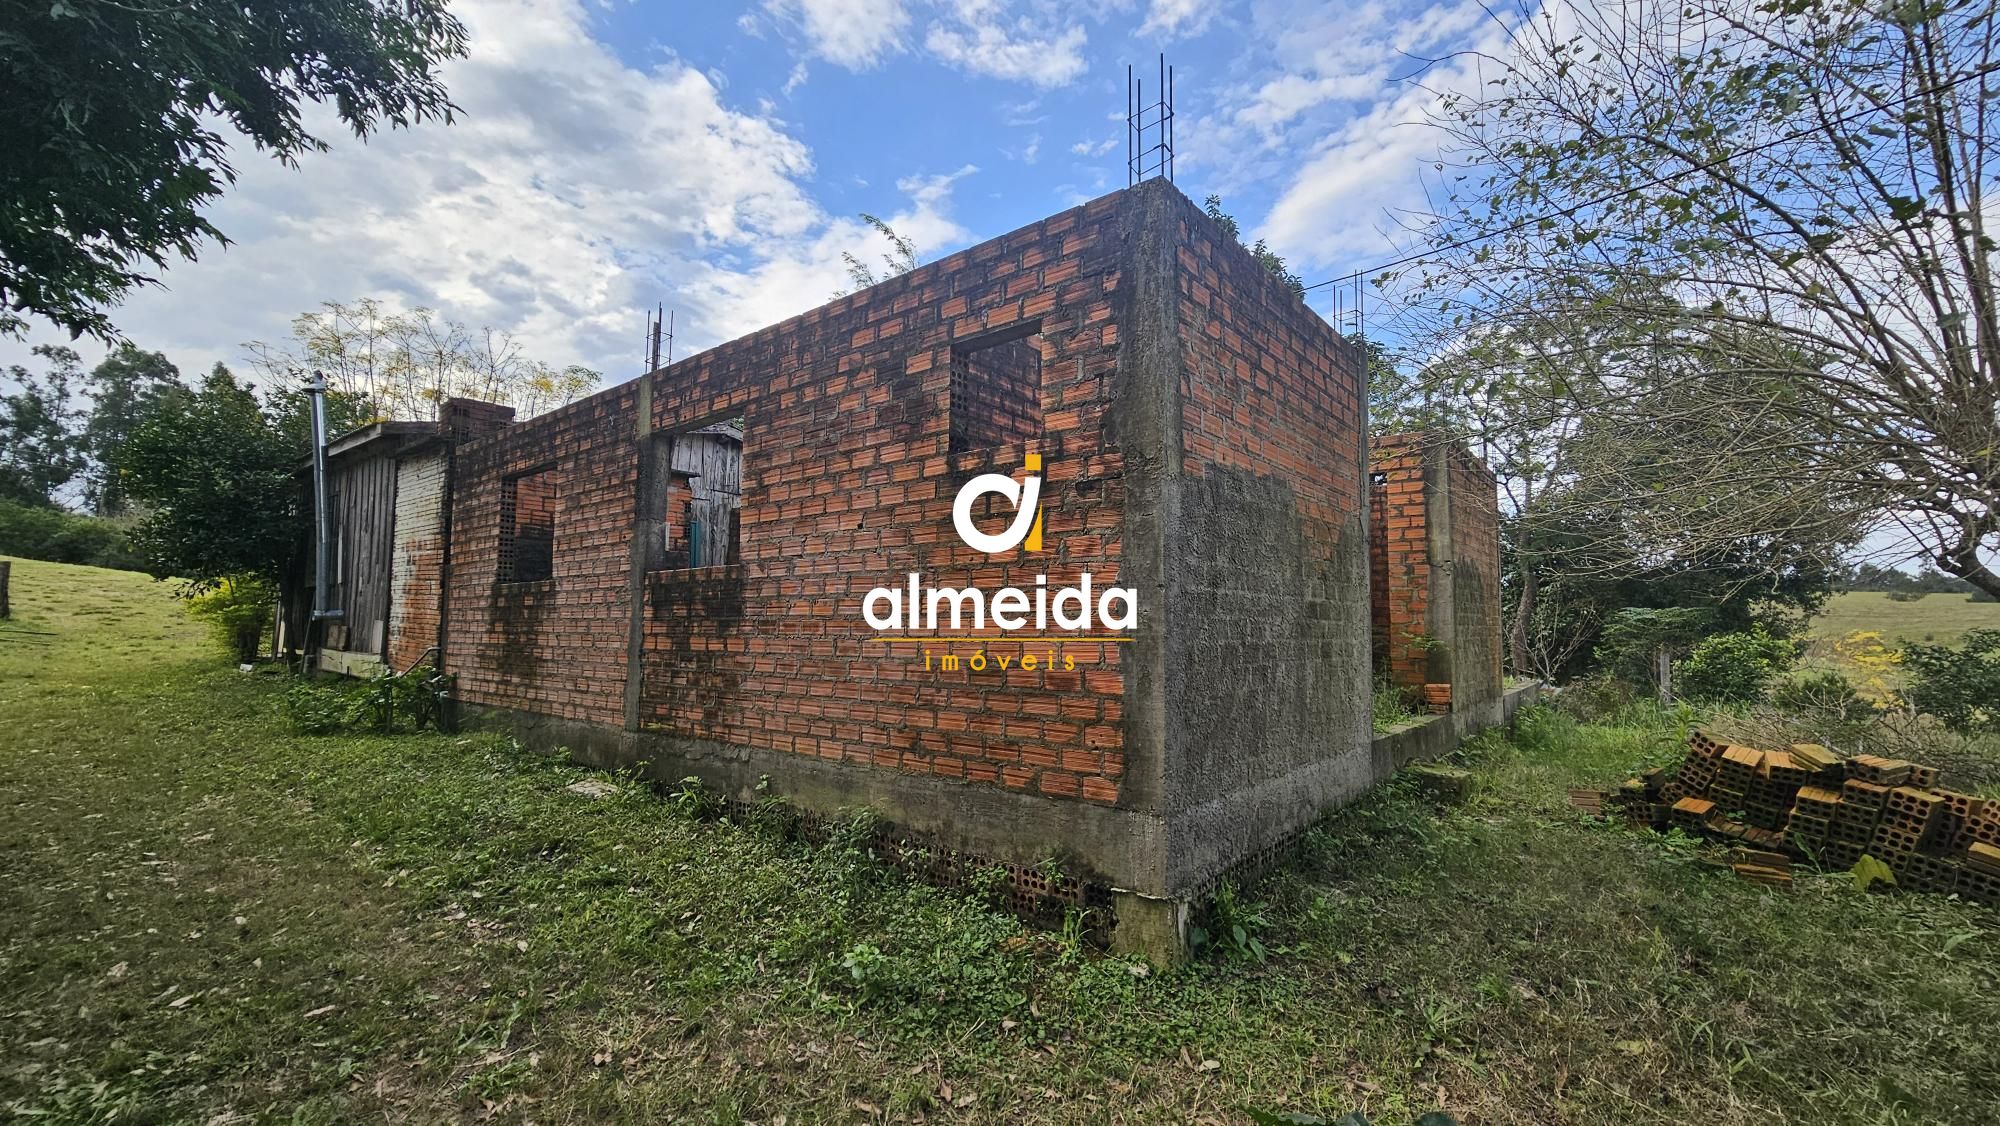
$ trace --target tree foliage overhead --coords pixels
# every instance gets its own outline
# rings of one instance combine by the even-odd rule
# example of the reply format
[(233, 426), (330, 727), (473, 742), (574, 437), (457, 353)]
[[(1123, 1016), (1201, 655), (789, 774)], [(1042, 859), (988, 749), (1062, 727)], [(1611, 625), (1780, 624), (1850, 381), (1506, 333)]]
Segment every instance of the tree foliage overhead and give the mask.
[(1552, 681), (1566, 680), (1598, 664), (1636, 681), (1644, 679), (1648, 669), (1621, 661), (1622, 643), (1606, 635), (1634, 613), (1677, 613), (1687, 641), (1709, 632), (1761, 629), (1778, 636), (1790, 636), (1830, 598), (1837, 551), (1819, 543), (1816, 537), (1777, 530), (1724, 545), (1704, 544), (1665, 554), (1640, 554), (1632, 527), (1637, 520), (1631, 505), (1564, 491), (1543, 494), (1528, 511), (1509, 514), (1502, 524), (1502, 586), (1510, 656), (1516, 669)]
[[(1432, 251), (1405, 277), (1459, 388), (1512, 394), (1539, 426), (1602, 434), (1584, 453), (1619, 457), (1600, 483), (1684, 534), (1720, 544), (1743, 526), (1801, 531), (1819, 503), (1831, 523), (1901, 524), (1942, 569), (1995, 592), (2000, 579), (1981, 559), (2000, 545), (2000, 317), (1994, 302), (1987, 198), (2000, 116), (1992, 104), (2000, 56), (1995, 0), (1880, 4), (1870, 0), (1641, 0), (1608, 7), (1558, 0), (1522, 16), (1505, 58), (1483, 58), (1476, 87), (1443, 98), (1441, 120), (1451, 137), (1442, 212), (1428, 232)], [(1526, 365), (1541, 369), (1524, 391), (1506, 385)]]
[(204, 241), (227, 241), (202, 212), (234, 178), (227, 131), (287, 164), (329, 146), (307, 119), (306, 103), (327, 104), (340, 123), (361, 138), (382, 125), (401, 127), (431, 119), (450, 120), (455, 110), (436, 74), (441, 61), (466, 53), (466, 31), (441, 0), (145, 0), (0, 0), (0, 185), (0, 307), (39, 314), (76, 335), (113, 336), (107, 309), (177, 257), (193, 258)]
[(1832, 568), (1861, 537), (1866, 512), (1825, 482), (1798, 475), (1782, 450), (1800, 436), (1778, 417), (1689, 405), (1687, 370), (1712, 360), (1702, 349), (1670, 347), (1658, 332), (1638, 331), (1597, 302), (1545, 306), (1542, 317), (1500, 320), (1459, 335), (1455, 347), (1423, 368), (1401, 410), (1420, 428), (1470, 442), (1496, 474), (1502, 503), (1505, 605), (1511, 658), (1517, 669), (1559, 679), (1583, 670), (1610, 618), (1624, 608), (1710, 607), (1713, 628), (1747, 629), (1756, 605), (1812, 610), (1828, 591)]

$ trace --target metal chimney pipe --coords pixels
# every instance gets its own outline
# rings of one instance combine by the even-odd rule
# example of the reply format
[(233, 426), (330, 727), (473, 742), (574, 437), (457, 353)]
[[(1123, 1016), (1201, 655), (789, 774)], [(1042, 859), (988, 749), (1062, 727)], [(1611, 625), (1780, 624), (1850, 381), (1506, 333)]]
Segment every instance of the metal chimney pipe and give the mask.
[(307, 388), (309, 394), (313, 451), (314, 505), (316, 550), (315, 559), (315, 581), (312, 616), (315, 621), (342, 618), (344, 612), (329, 605), (329, 574), (331, 570), (332, 517), (327, 500), (327, 444), (325, 403), (326, 381), (322, 371), (315, 369)]

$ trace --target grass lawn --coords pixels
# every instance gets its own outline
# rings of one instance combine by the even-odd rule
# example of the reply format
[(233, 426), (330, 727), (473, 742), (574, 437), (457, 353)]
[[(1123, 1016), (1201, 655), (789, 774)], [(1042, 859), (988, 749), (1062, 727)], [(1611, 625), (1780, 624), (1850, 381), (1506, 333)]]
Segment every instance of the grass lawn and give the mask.
[(1955, 645), (1970, 628), (2000, 629), (2000, 603), (1973, 602), (1968, 594), (1932, 594), (1910, 602), (1893, 601), (1884, 592), (1844, 592), (1833, 595), (1822, 613), (1809, 622), (1806, 651), (1801, 663), (1804, 668), (1833, 668), (1842, 671), (1864, 695), (1878, 702), (1888, 703), (1908, 679), (1889, 656), (1906, 641)]
[(1996, 913), (1946, 899), (1855, 894), (1842, 876), (1805, 877), (1791, 894), (1747, 885), (1705, 864), (1699, 845), (1582, 822), (1564, 806), (1565, 787), (1609, 782), (1666, 752), (1678, 735), (1661, 722), (1595, 728), (1532, 712), (1512, 742), (1489, 736), (1464, 755), (1483, 785), (1471, 806), (1442, 811), (1395, 784), (1309, 833), (1296, 862), (1245, 893), (1270, 961), (1207, 961), (1166, 974), (1024, 929), (972, 900), (903, 882), (849, 847), (809, 848), (767, 830), (692, 819), (638, 785), (596, 802), (565, 791), (583, 773), (489, 736), (293, 737), (277, 718), (284, 677), (242, 676), (212, 654), (158, 585), (117, 572), (16, 562), (15, 619), (0, 630), (0, 1110), (58, 1121), (648, 1120), (745, 1121), (1248, 1121), (1246, 1107), (1326, 1115), (1357, 1108), (1390, 1125), (1440, 1107), (1476, 1123), (1990, 1122), (2000, 1101), (2000, 948)]
[(1808, 635), (1816, 641), (1835, 641), (1859, 631), (1878, 631), (1889, 641), (1907, 640), (1955, 643), (1967, 630), (1977, 628), (2000, 629), (2000, 602), (1972, 602), (1970, 596), (1959, 594), (1931, 594), (1912, 602), (1897, 602), (1880, 592), (1846, 592), (1833, 595), (1822, 614), (1812, 621)]

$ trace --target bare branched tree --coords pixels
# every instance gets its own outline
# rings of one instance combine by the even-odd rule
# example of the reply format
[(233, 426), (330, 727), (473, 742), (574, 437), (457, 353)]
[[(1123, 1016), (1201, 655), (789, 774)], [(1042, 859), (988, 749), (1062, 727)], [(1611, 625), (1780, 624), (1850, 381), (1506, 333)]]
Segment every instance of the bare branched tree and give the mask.
[(528, 357), (509, 333), (487, 327), (475, 333), (425, 307), (398, 312), (369, 297), (351, 303), (325, 302), (319, 310), (294, 318), (291, 339), (274, 344), (254, 342), (245, 345), (254, 368), (274, 386), (292, 386), (301, 371), (323, 370), (334, 390), (367, 401), (380, 418), (434, 420), (443, 401), (456, 395), (509, 404), (526, 418), (572, 401), (597, 388), (601, 373), (580, 365), (558, 367)]
[(2000, 594), (2000, 577), (1987, 562), (2000, 544), (2000, 321), (1995, 311), (1987, 198), (2000, 104), (1996, 0), (1883, 4), (1870, 0), (1639, 0), (1608, 6), (1557, 0), (1522, 15), (1505, 55), (1477, 59), (1478, 85), (1442, 97), (1440, 120), (1451, 139), (1427, 255), (1395, 277), (1432, 337), (1431, 393), (1456, 400), (1473, 438), (1560, 449), (1559, 455), (1522, 451), (1550, 484), (1588, 480), (1593, 504), (1622, 504), (1641, 517), (1635, 534), (1682, 550), (1774, 533), (1839, 542), (1860, 526), (1901, 525), (1941, 569)]

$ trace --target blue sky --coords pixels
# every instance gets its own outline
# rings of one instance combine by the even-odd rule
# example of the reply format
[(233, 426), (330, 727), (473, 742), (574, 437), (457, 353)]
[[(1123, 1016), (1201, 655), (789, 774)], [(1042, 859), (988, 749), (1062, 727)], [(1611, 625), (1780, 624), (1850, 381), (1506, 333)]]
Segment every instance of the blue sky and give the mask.
[[(233, 241), (172, 269), (116, 312), (117, 324), (141, 347), (164, 351), (190, 376), (219, 360), (243, 368), (247, 341), (282, 341), (292, 318), (325, 302), (371, 297), (511, 334), (529, 356), (556, 364), (585, 363), (615, 383), (640, 373), (646, 311), (661, 302), (676, 310), (680, 354), (734, 338), (822, 303), (847, 284), (840, 253), (880, 254), (881, 241), (854, 216), (881, 214), (931, 259), (1124, 185), (1125, 67), (1150, 73), (1163, 50), (1177, 70), (1179, 186), (1196, 201), (1219, 192), (1251, 238), (1263, 237), (1311, 283), (1368, 268), (1399, 254), (1398, 217), (1421, 212), (1438, 137), (1424, 122), (1438, 91), (1478, 84), (1470, 50), (1505, 54), (1507, 33), (1489, 9), (1473, 1), (1333, 3), (1297, 0), (761, 0), (742, 5), (561, 0), (460, 0), (452, 5), (471, 30), (471, 55), (445, 71), (461, 120), (357, 141), (318, 113), (332, 150), (289, 170), (246, 150), (235, 154), (240, 180), (210, 216)], [(28, 348), (65, 339), (38, 326), (26, 341), (0, 340), (0, 363), (38, 366)], [(1310, 295), (1330, 315), (1332, 288)], [(85, 342), (86, 365), (103, 354)]]
[[(164, 287), (134, 295), (116, 319), (138, 345), (165, 351), (191, 373), (216, 360), (241, 361), (244, 342), (282, 338), (290, 318), (323, 302), (371, 296), (513, 333), (533, 357), (600, 368), (612, 382), (637, 374), (644, 310), (661, 301), (676, 309), (683, 347), (707, 347), (819, 304), (844, 283), (841, 251), (880, 252), (856, 212), (882, 214), (932, 258), (1124, 185), (1125, 65), (1150, 73), (1161, 50), (1177, 68), (1180, 187), (1195, 199), (1219, 191), (1253, 237), (1264, 236), (1312, 282), (1392, 257), (1394, 211), (1422, 205), (1419, 172), (1437, 140), (1421, 123), (1430, 92), (1399, 79), (1432, 57), (1500, 33), (1478, 4), (1338, 4), (1291, 0), (1113, 0), (1095, 5), (1026, 0), (765, 0), (747, 5), (471, 0), (453, 5), (472, 30), (472, 55), (446, 72), (463, 120), (358, 141), (329, 128), (333, 149), (293, 171), (241, 151), (241, 180), (212, 216), (233, 241), (167, 272)], [(26, 344), (0, 341), (0, 364), (24, 359)]]

